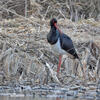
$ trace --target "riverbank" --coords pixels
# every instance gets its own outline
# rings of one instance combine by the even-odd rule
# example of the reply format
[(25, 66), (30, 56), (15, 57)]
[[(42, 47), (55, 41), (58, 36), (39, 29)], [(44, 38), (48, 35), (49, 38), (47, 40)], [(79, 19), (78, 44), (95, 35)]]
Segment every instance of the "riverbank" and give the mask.
[(89, 97), (95, 99), (99, 92), (100, 95), (100, 93), (98, 87), (100, 88), (99, 84), (100, 70), (99, 72), (100, 54), (100, 22), (97, 22), (93, 19), (83, 20), (76, 23), (72, 22), (68, 19), (64, 20), (59, 18), (58, 25), (62, 30), (65, 33), (71, 37), (73, 41), (79, 55), (84, 66), (85, 75), (86, 75), (85, 79), (84, 79), (81, 71), (79, 62), (78, 61), (74, 61), (67, 55), (63, 56), (63, 60), (61, 70), (59, 74), (59, 77), (56, 76), (56, 72), (58, 61), (58, 55), (55, 54), (52, 50), (52, 49), (48, 43), (46, 38), (47, 34), (48, 33), (50, 28), (49, 24), (49, 20), (44, 20), (36, 19), (32, 17), (31, 17), (27, 19), (28, 20), (19, 18), (7, 20), (3, 19), (0, 24), (0, 95), (4, 94), (8, 93), (7, 94), (11, 96), (16, 95), (17, 97), (17, 93), (22, 94), (24, 96), (28, 94), (31, 95), (35, 94), (49, 96), (62, 96), (83, 97)]

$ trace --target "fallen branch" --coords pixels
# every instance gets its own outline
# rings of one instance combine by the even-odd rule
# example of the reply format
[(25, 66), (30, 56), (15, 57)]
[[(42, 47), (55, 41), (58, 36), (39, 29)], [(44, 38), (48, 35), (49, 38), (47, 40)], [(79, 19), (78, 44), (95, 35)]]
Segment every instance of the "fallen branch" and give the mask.
[(56, 72), (55, 73), (47, 62), (46, 65), (48, 68), (51, 76), (57, 83), (61, 84), (56, 75), (57, 75)]

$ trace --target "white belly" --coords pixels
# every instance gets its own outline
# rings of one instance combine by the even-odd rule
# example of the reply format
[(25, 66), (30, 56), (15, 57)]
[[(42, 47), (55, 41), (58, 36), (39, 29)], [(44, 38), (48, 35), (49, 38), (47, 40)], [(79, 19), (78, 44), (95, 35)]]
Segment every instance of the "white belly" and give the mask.
[(53, 49), (55, 53), (59, 54), (63, 54), (61, 55), (66, 54), (66, 51), (63, 50), (60, 45), (60, 39), (58, 39), (57, 43), (53, 45), (52, 44), (52, 49)]

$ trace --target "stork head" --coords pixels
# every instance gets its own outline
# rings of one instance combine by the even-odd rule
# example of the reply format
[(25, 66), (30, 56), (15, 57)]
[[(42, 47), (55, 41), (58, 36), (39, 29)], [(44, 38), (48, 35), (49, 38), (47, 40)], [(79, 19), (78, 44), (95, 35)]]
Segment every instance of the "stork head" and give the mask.
[(50, 21), (50, 26), (54, 26), (57, 22), (56, 18), (52, 18)]

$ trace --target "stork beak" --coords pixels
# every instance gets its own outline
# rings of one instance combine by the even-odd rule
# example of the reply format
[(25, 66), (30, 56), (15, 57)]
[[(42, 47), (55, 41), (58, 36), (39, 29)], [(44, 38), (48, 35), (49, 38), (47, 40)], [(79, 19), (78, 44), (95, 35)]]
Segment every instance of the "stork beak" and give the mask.
[(58, 24), (54, 23), (54, 26), (58, 29), (57, 25)]
[(58, 29), (61, 34), (63, 32), (58, 28), (57, 23), (54, 23), (54, 25), (56, 28), (57, 29)]

